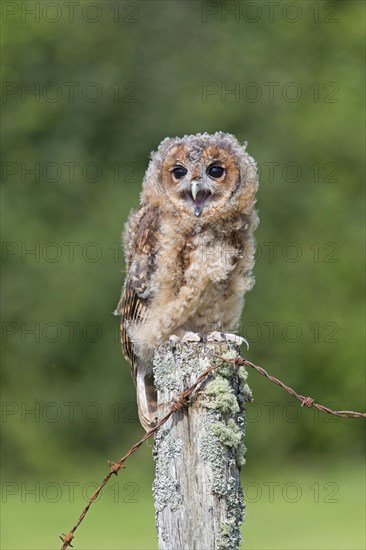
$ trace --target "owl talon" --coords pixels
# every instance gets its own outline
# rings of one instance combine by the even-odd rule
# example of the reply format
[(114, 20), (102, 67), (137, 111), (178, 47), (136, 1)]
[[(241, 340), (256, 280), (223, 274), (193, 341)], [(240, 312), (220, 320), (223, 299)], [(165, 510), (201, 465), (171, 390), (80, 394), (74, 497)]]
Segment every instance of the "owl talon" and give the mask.
[(214, 331), (207, 335), (207, 342), (226, 342), (226, 340), (225, 333), (217, 331)]
[(242, 336), (242, 339), (246, 346), (246, 349), (249, 350), (250, 345), (248, 341), (244, 338)]
[(181, 341), (181, 338), (178, 336), (174, 334), (169, 337), (169, 344), (172, 350), (174, 350), (179, 342)]
[(248, 341), (244, 338), (240, 336), (230, 333), (225, 333), (217, 331), (214, 331), (207, 336), (207, 342), (222, 342), (233, 343), (239, 346), (243, 343), (245, 343), (247, 348), (248, 349), (249, 349), (249, 345)]
[(195, 342), (202, 342), (203, 340), (203, 338), (201, 334), (192, 332), (186, 332), (183, 336), (181, 340), (182, 343)]

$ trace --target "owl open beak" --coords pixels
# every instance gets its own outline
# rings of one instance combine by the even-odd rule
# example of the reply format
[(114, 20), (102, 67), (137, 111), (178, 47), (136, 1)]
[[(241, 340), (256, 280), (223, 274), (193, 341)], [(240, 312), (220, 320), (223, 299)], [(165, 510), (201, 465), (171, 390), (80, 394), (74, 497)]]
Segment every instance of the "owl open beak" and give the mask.
[(211, 194), (211, 192), (205, 188), (203, 183), (198, 180), (192, 180), (191, 185), (191, 190), (190, 195), (194, 205), (194, 212), (196, 216), (200, 216), (202, 212), (205, 203)]

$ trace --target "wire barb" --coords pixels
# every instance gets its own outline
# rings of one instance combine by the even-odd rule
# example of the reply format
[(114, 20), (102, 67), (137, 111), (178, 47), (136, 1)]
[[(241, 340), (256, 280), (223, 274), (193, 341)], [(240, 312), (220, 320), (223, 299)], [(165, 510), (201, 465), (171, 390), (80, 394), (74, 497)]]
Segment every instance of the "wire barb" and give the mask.
[(170, 407), (170, 409), (174, 412), (176, 412), (189, 405), (189, 403), (186, 397), (181, 394), (171, 402)]
[(125, 467), (117, 463), (110, 461), (108, 461), (108, 465), (109, 463), (111, 473), (118, 475), (118, 473), (121, 468), (125, 468)]
[(313, 406), (314, 402), (314, 399), (310, 398), (312, 397), (307, 397), (302, 401), (301, 406), (301, 407), (305, 407), (304, 406), (309, 408)]
[(230, 359), (214, 354), (210, 356), (221, 360), (221, 362), (204, 370), (194, 383), (188, 388), (179, 394), (170, 404), (169, 412), (150, 430), (136, 443), (132, 446), (126, 454), (116, 462), (108, 461), (110, 470), (101, 483), (91, 496), (87, 504), (84, 508), (77, 522), (67, 535), (59, 536), (63, 542), (61, 550), (67, 550), (71, 545), (76, 530), (79, 526), (88, 512), (91, 505), (98, 497), (104, 487), (108, 482), (112, 475), (117, 475), (120, 469), (125, 468), (124, 462), (146, 441), (176, 412), (190, 405), (189, 398), (194, 391), (206, 378), (212, 372), (224, 364), (230, 364), (234, 367), (245, 366), (250, 367), (294, 397), (301, 403), (301, 407), (315, 408), (324, 413), (346, 418), (366, 418), (366, 413), (354, 411), (336, 411), (315, 402), (313, 398), (301, 395), (278, 379), (271, 375), (263, 368), (238, 355), (234, 359)]
[(74, 537), (72, 533), (71, 532), (67, 535), (63, 534), (63, 536), (60, 536), (60, 538), (63, 542), (63, 549), (65, 546), (65, 548), (69, 547), (73, 547), (73, 545), (71, 543)]

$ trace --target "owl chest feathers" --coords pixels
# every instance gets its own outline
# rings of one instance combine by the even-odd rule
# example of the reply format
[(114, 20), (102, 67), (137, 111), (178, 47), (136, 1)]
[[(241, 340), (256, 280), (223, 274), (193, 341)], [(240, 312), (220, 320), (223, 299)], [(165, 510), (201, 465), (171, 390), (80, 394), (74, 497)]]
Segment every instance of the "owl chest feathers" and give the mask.
[(165, 294), (167, 300), (178, 295), (181, 288), (185, 286), (197, 286), (212, 294), (213, 289), (217, 288), (222, 295), (231, 282), (231, 278), (239, 273), (244, 258), (245, 248), (245, 240), (244, 236), (245, 224), (241, 224), (240, 230), (235, 227), (223, 227), (223, 223), (215, 227), (203, 227), (197, 226), (186, 229), (180, 228), (179, 223), (173, 224), (169, 221), (161, 224), (160, 231), (159, 245), (154, 260), (154, 273), (151, 281), (154, 295)]

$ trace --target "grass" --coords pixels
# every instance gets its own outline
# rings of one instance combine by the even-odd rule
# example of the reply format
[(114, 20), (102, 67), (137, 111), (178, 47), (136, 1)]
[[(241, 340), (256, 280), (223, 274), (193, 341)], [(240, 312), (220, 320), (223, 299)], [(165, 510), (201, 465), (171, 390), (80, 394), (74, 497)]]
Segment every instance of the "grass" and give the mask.
[[(242, 547), (247, 549), (336, 550), (360, 550), (365, 548), (365, 473), (363, 464), (349, 464), (344, 466), (317, 469), (308, 465), (295, 469), (286, 466), (265, 473), (244, 468), (242, 478), (247, 504), (247, 514), (243, 529), (244, 542)], [(58, 535), (69, 530), (76, 520), (85, 502), (84, 497), (92, 491), (94, 487), (90, 480), (98, 481), (102, 476), (94, 471), (82, 479), (74, 482), (74, 486), (65, 480), (28, 482), (3, 485), (3, 492), (1, 516), (1, 550), (51, 550), (61, 547)], [(151, 479), (131, 467), (110, 482), (98, 502), (94, 504), (77, 532), (73, 546), (78, 550), (157, 550), (154, 522), (154, 510), (151, 492)]]

